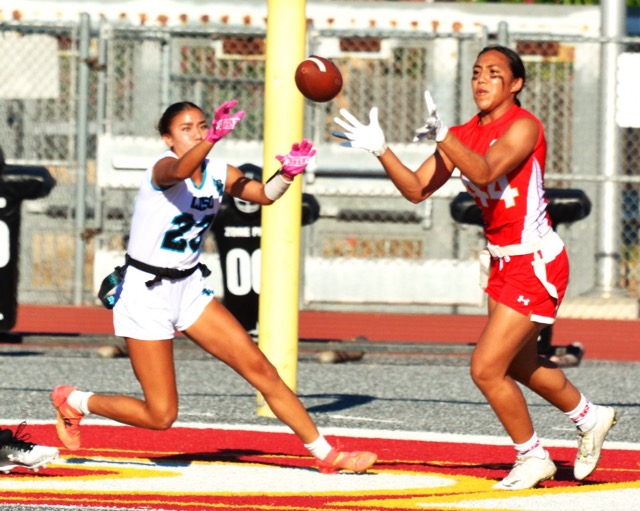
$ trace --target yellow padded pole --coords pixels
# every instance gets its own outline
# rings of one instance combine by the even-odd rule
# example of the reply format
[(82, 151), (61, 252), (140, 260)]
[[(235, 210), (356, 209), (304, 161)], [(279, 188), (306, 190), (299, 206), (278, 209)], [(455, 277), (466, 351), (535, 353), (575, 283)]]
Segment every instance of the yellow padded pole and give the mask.
[[(298, 176), (285, 195), (272, 205), (262, 208), (261, 267), (261, 286), (259, 300), (259, 347), (274, 365), (285, 382), (292, 390), (296, 391), (299, 322), (298, 313), (299, 298), (302, 189), (302, 178)], [(293, 143), (302, 140), (304, 100), (295, 85), (294, 76), (297, 65), (304, 59), (306, 39), (306, 27), (305, 0), (268, 0), (266, 52), (264, 143), (264, 168), (263, 177), (265, 181), (274, 174), (280, 165), (274, 155), (283, 155), (289, 152)], [(261, 416), (274, 416), (259, 392), (257, 402), (257, 414)]]

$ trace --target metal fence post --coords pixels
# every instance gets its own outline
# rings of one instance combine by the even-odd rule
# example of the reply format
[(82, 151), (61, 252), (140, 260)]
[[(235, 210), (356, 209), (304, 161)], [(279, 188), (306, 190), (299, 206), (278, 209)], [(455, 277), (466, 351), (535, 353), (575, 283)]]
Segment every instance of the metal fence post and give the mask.
[(172, 46), (170, 37), (165, 37), (162, 43), (161, 50), (161, 70), (160, 93), (161, 102), (160, 111), (164, 111), (171, 103), (170, 94), (171, 68)]
[[(96, 138), (107, 131), (106, 97), (107, 77), (106, 69), (107, 65), (108, 40), (110, 36), (110, 24), (104, 20), (100, 20), (98, 31), (97, 83), (96, 100), (97, 104), (96, 113)], [(97, 231), (101, 232), (104, 228), (104, 195), (97, 176), (96, 177), (94, 189), (95, 193), (95, 203), (94, 226)]]
[(600, 149), (600, 172), (605, 179), (599, 190), (601, 209), (598, 248), (596, 255), (597, 271), (596, 288), (605, 296), (609, 296), (619, 288), (621, 230), (619, 205), (620, 201), (620, 189), (615, 177), (620, 175), (621, 161), (621, 142), (620, 129), (617, 125), (615, 117), (616, 107), (616, 91), (617, 61), (620, 50), (620, 39), (624, 32), (625, 14), (625, 0), (614, 0), (601, 3), (602, 35), (606, 40), (602, 43), (601, 58), (602, 97), (600, 114), (601, 124)]
[(81, 13), (80, 18), (78, 77), (77, 102), (77, 118), (76, 163), (77, 167), (76, 180), (75, 229), (75, 255), (74, 278), (74, 305), (81, 305), (83, 301), (84, 288), (85, 242), (82, 235), (85, 231), (86, 219), (86, 185), (87, 163), (88, 117), (89, 87), (89, 69), (90, 65), (89, 58), (90, 18), (87, 13)]
[(505, 46), (509, 46), (509, 30), (507, 22), (502, 21), (498, 23), (497, 41), (499, 45)]

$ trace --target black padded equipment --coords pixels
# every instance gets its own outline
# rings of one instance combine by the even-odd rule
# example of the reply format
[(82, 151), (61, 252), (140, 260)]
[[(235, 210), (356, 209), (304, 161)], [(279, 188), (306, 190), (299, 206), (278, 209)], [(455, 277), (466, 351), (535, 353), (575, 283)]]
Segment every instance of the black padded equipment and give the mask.
[[(545, 193), (548, 203), (547, 208), (554, 230), (559, 224), (566, 223), (571, 223), (582, 219), (588, 216), (591, 210), (591, 203), (584, 191), (577, 189), (548, 188)], [(450, 205), (450, 212), (453, 219), (459, 223), (483, 226), (483, 221), (480, 207), (475, 203), (471, 195), (467, 192), (460, 192), (453, 200)]]

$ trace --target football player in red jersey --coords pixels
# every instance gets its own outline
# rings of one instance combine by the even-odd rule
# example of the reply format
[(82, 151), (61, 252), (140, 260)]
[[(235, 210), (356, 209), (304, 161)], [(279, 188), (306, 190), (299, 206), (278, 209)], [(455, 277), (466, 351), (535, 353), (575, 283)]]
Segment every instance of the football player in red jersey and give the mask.
[(547, 451), (542, 447), (531, 420), (524, 395), (518, 383), (525, 385), (566, 414), (578, 428), (579, 448), (574, 467), (574, 477), (579, 480), (586, 478), (597, 466), (606, 435), (616, 421), (614, 408), (594, 405), (568, 380), (560, 368), (537, 353), (537, 340), (541, 330), (554, 322), (568, 283), (569, 265), (565, 246), (552, 227), (544, 194), (544, 172), (547, 146), (542, 123), (532, 114), (520, 106), (518, 96), (526, 82), (525, 64), (513, 50), (502, 46), (488, 46), (478, 54), (472, 70), (471, 87), (478, 113), (464, 124), (449, 129), (440, 117), (430, 93), (425, 91), (427, 122), (416, 130), (414, 141), (426, 139), (436, 142), (435, 151), (414, 171), (405, 166), (388, 146), (378, 120), (377, 108), (370, 109), (370, 124), (365, 125), (343, 108), (334, 120), (344, 130), (333, 133), (344, 141), (342, 146), (364, 148), (378, 158), (388, 176), (405, 198), (414, 203), (422, 202), (441, 187), (457, 169), (466, 188), (482, 211), (487, 246), (485, 291), (488, 295), (488, 321), (479, 338), (471, 360), (471, 375), (514, 443), (517, 453), (516, 463), (508, 476), (494, 486), (499, 489), (513, 490), (530, 488), (555, 475), (556, 468)]

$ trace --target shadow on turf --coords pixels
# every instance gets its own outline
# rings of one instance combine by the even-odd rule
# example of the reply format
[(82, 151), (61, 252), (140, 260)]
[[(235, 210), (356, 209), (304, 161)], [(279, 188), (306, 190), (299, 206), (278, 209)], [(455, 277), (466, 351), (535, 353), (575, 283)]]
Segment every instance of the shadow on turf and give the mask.
[(309, 406), (307, 410), (312, 413), (321, 413), (341, 411), (367, 404), (376, 400), (376, 397), (367, 395), (351, 394), (310, 394), (302, 396), (305, 399), (330, 399), (330, 402), (322, 404)]
[[(253, 450), (221, 449), (220, 451), (212, 452), (184, 453), (152, 458), (149, 460), (164, 466), (182, 467), (191, 465), (193, 463), (225, 463), (242, 464), (305, 470), (317, 472), (318, 470), (311, 455), (304, 456), (273, 452), (268, 452)], [(357, 474), (360, 475), (376, 475), (370, 473)]]
[(0, 352), (0, 357), (4, 356), (5, 357), (24, 357), (41, 356), (44, 354), (43, 353), (32, 351), (20, 350), (22, 351)]

